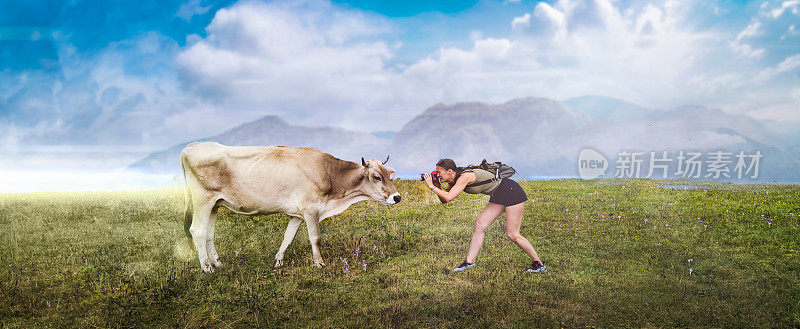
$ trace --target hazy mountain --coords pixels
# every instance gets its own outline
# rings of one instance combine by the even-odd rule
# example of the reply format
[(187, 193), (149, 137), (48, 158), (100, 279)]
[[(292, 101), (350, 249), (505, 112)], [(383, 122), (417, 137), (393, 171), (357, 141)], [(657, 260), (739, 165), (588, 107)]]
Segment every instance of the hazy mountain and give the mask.
[(502, 161), (513, 165), (517, 171), (526, 175), (551, 175), (562, 174), (574, 168), (574, 161), (582, 145), (589, 141), (591, 127), (596, 124), (590, 117), (559, 102), (543, 98), (522, 98), (499, 104), (488, 104), (477, 102), (458, 103), (451, 105), (437, 104), (429, 108), (402, 127), (390, 146), (390, 150), (397, 161), (394, 165), (401, 171), (420, 172), (433, 169), (439, 158), (453, 158), (458, 165), (477, 164), (485, 158), (491, 161)]
[[(372, 134), (364, 132), (350, 131), (341, 128), (331, 127), (311, 127), (291, 125), (275, 115), (269, 115), (255, 121), (249, 122), (230, 129), (217, 135), (199, 139), (203, 141), (214, 141), (227, 145), (268, 145), (307, 146), (317, 148), (339, 158), (351, 161), (360, 161), (360, 157), (385, 159), (386, 154), (384, 150), (389, 141), (377, 137)], [(155, 152), (129, 166), (129, 170), (163, 173), (181, 173), (179, 158), (180, 151), (187, 145), (194, 141), (187, 141), (161, 151)]]
[(394, 138), (396, 136), (397, 132), (398, 131), (375, 131), (370, 133), (374, 135), (377, 137), (384, 139), (390, 140)]
[[(792, 124), (781, 124), (782, 132), (773, 131), (776, 125), (740, 115), (731, 115), (716, 109), (690, 105), (668, 110), (650, 109), (617, 99), (597, 96), (583, 96), (561, 102), (543, 98), (521, 98), (498, 104), (465, 102), (448, 105), (437, 104), (425, 110), (403, 126), (400, 131), (357, 132), (331, 127), (312, 127), (292, 126), (276, 116), (268, 116), (201, 140), (211, 140), (230, 145), (291, 145), (315, 147), (343, 159), (357, 161), (363, 156), (381, 158), (391, 154), (390, 164), (404, 177), (432, 170), (439, 158), (453, 158), (458, 165), (478, 164), (484, 158), (490, 161), (503, 161), (517, 169), (519, 179), (542, 175), (578, 176), (578, 153), (585, 148), (592, 148), (603, 154), (610, 163), (605, 177), (615, 177), (619, 152), (642, 152), (642, 165), (639, 177), (647, 177), (651, 151), (659, 158), (664, 150), (668, 152), (668, 158), (674, 160), (667, 170), (671, 179), (677, 170), (677, 156), (681, 151), (701, 153), (702, 170), (700, 180), (707, 180), (709, 154), (720, 150), (729, 154), (729, 176), (721, 180), (737, 180), (734, 170), (740, 150), (751, 156), (760, 151), (759, 174), (756, 179), (745, 178), (743, 182), (800, 182), (800, 143), (784, 140), (794, 132)], [(178, 154), (191, 140), (150, 155), (130, 166), (131, 169), (159, 172), (180, 173)], [(657, 170), (652, 178), (661, 178), (661, 172)]]
[(614, 124), (620, 124), (635, 129), (658, 126), (669, 129), (673, 133), (708, 131), (714, 132), (718, 129), (730, 129), (750, 138), (770, 146), (786, 149), (797, 143), (800, 138), (800, 123), (794, 122), (781, 122), (769, 120), (760, 120), (744, 115), (729, 114), (720, 110), (697, 105), (685, 105), (670, 110), (656, 109), (651, 109), (614, 98), (599, 96), (582, 96), (564, 100), (565, 104), (602, 122)]
[(564, 104), (582, 112), (599, 121), (609, 123), (628, 122), (632, 120), (637, 121), (647, 121), (657, 114), (658, 110), (650, 109), (615, 98), (591, 95), (569, 98), (563, 101)]
[[(732, 175), (740, 151), (744, 151), (746, 155), (752, 155), (757, 151), (761, 152), (758, 177), (742, 181), (800, 181), (800, 163), (798, 153), (786, 146), (797, 142), (791, 136), (800, 134), (800, 125), (789, 123), (756, 120), (748, 116), (729, 114), (719, 110), (696, 105), (687, 105), (668, 110), (650, 109), (613, 98), (597, 96), (582, 96), (563, 101), (578, 110), (606, 124), (594, 135), (593, 146), (607, 156), (611, 163), (611, 169), (615, 169), (618, 151), (644, 152), (644, 170), (649, 169), (650, 152), (656, 152), (656, 158), (664, 151), (668, 151), (668, 157), (675, 158), (680, 151), (702, 153), (701, 161), (707, 161), (709, 152), (722, 151), (731, 154), (730, 170)], [(678, 169), (673, 165), (668, 172), (673, 173)], [(613, 176), (616, 172), (609, 169), (608, 175)], [(700, 178), (706, 179), (704, 171)], [(641, 175), (646, 176), (647, 170)]]

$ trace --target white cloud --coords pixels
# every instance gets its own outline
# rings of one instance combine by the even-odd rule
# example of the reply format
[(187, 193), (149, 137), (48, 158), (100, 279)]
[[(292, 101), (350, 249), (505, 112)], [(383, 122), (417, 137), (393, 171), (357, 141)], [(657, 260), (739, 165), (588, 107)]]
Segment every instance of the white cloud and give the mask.
[(188, 21), (195, 15), (201, 15), (206, 13), (212, 6), (208, 6), (202, 7), (199, 0), (190, 0), (190, 1), (182, 4), (176, 13), (176, 16)]
[(788, 1), (783, 1), (780, 7), (776, 8), (769, 12), (771, 18), (776, 19), (780, 17), (785, 11), (789, 10), (795, 15), (800, 15), (800, 9), (798, 8), (800, 5), (800, 0), (792, 0)]
[(268, 109), (292, 109), (296, 113), (288, 120), (302, 123), (321, 122), (337, 123), (336, 119), (359, 109), (376, 103), (392, 89), (392, 74), (384, 65), (393, 54), (388, 42), (375, 38), (388, 30), (388, 25), (379, 19), (369, 17), (362, 13), (334, 8), (330, 3), (318, 1), (299, 3), (264, 3), (247, 1), (219, 11), (207, 29), (208, 37), (195, 42), (177, 56), (177, 61), (190, 86), (203, 94), (210, 95), (223, 103), (227, 102), (266, 105)]
[(552, 4), (539, 2), (532, 11), (513, 18), (510, 28), (519, 33), (510, 38), (483, 37), (483, 32), (469, 31), (472, 48), (443, 47), (410, 65), (393, 67), (387, 65), (395, 50), (387, 36), (392, 27), (382, 19), (343, 9), (323, 1), (308, 1), (300, 4), (244, 2), (219, 11), (207, 30), (207, 38), (196, 37), (177, 58), (186, 79), (199, 94), (224, 106), (291, 111), (286, 120), (303, 124), (324, 123), (369, 131), (375, 125), (395, 127), (422, 109), (438, 102), (480, 101), (499, 102), (516, 97), (539, 96), (559, 99), (586, 94), (599, 94), (621, 98), (650, 107), (668, 108), (686, 103), (700, 103), (732, 109), (730, 91), (746, 87), (741, 77), (747, 72), (729, 70), (737, 62), (731, 51), (749, 59), (761, 59), (766, 51), (746, 43), (763, 33), (761, 21), (754, 20), (731, 41), (725, 41), (726, 33), (696, 29), (691, 3), (668, 1), (625, 7), (620, 2), (604, 0), (559, 0)]
[(755, 82), (763, 82), (785, 73), (790, 72), (800, 67), (800, 53), (786, 58), (781, 62), (775, 66), (767, 68), (758, 73), (758, 74), (755, 78)]
[(515, 17), (512, 21), (512, 28), (517, 29), (521, 29), (526, 28), (530, 26), (530, 22), (531, 16), (528, 12), (522, 16), (518, 17)]
[(765, 51), (763, 48), (754, 49), (750, 44), (743, 43), (744, 39), (756, 36), (760, 34), (761, 22), (755, 18), (749, 25), (738, 34), (734, 41), (732, 41), (729, 45), (733, 51), (743, 57), (753, 59), (758, 59), (762, 57)]

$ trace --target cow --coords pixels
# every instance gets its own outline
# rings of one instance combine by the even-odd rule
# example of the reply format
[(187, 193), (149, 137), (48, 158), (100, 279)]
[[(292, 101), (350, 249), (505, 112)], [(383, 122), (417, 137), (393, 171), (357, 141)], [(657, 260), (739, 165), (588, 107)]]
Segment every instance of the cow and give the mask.
[(389, 157), (384, 162), (374, 158), (366, 162), (362, 156), (360, 164), (340, 159), (314, 148), (277, 145), (261, 146), (229, 146), (214, 142), (196, 142), (188, 145), (179, 153), (185, 181), (185, 213), (184, 228), (186, 236), (197, 252), (201, 268), (204, 272), (209, 273), (222, 266), (214, 244), (214, 228), (218, 207), (222, 206), (240, 214), (252, 215), (282, 213), (290, 217), (281, 245), (275, 257), (275, 268), (282, 266), (284, 253), (294, 238), (302, 220), (306, 225), (311, 246), (314, 266), (321, 267), (325, 265), (319, 251), (319, 223), (324, 219), (341, 213), (354, 203), (366, 200), (377, 201), (387, 205), (395, 204), (401, 201), (401, 196), (391, 181), (395, 175), (394, 169), (384, 166)]

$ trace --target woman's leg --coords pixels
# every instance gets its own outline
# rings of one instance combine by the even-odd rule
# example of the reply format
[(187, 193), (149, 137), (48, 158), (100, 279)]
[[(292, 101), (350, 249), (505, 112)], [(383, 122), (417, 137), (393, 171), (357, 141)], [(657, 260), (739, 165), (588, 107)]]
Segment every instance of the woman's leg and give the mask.
[(507, 236), (526, 252), (535, 261), (540, 261), (540, 260), (536, 252), (528, 240), (519, 233), (524, 210), (524, 202), (511, 206), (505, 207), (506, 215), (506, 230)]
[(466, 261), (469, 263), (474, 263), (484, 240), (485, 230), (504, 210), (506, 208), (502, 205), (489, 202), (481, 212), (476, 222), (474, 234), (473, 234), (470, 245)]

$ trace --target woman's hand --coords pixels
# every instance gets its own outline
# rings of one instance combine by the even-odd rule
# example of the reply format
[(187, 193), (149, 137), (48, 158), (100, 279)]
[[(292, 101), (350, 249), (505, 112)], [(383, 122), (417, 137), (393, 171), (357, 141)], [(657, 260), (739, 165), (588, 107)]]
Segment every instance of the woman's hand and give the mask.
[(424, 176), (425, 181), (429, 188), (433, 188), (434, 186), (432, 180), (431, 174), (429, 173), (425, 173)]

